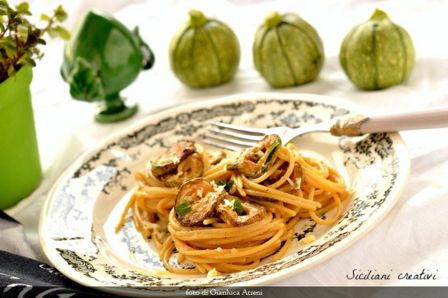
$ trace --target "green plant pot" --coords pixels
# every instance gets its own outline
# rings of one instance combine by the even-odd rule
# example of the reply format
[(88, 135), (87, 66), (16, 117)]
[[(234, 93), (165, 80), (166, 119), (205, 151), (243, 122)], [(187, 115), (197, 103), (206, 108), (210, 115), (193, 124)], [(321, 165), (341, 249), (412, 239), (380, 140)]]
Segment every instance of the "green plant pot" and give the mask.
[(14, 205), (23, 198), (29, 195), (37, 186), (41, 180), (42, 174), (38, 151), (31, 100), (30, 85), (32, 78), (32, 68), (28, 66), (24, 66), (18, 71), (15, 76), (8, 79), (0, 84), (0, 209), (6, 209)]

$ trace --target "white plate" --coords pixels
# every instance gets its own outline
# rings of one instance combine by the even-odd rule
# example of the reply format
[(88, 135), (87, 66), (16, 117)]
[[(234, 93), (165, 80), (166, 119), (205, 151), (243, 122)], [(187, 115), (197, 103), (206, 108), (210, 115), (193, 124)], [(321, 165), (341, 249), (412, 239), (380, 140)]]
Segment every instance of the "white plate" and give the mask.
[(395, 203), (408, 175), (410, 163), (406, 149), (399, 134), (374, 134), (356, 138), (338, 138), (325, 134), (315, 134), (302, 137), (295, 142), (301, 150), (325, 159), (341, 173), (354, 192), (352, 199), (345, 203), (343, 215), (334, 226), (315, 226), (311, 220), (302, 220), (297, 227), (297, 238), (303, 237), (305, 232), (312, 232), (318, 240), (306, 246), (295, 241), (287, 255), (281, 260), (274, 262), (266, 260), (256, 269), (210, 278), (199, 276), (160, 275), (158, 269), (163, 269), (156, 250), (139, 235), (129, 217), (123, 230), (119, 234), (114, 234), (114, 228), (135, 184), (132, 173), (144, 166), (148, 158), (158, 154), (166, 147), (181, 139), (188, 138), (198, 139), (205, 131), (209, 120), (223, 121), (258, 127), (286, 125), (291, 126), (305, 126), (354, 111), (359, 112), (359, 108), (335, 98), (302, 94), (245, 94), (209, 101), (202, 101), (174, 108), (152, 115), (84, 155), (67, 170), (52, 190), (42, 210), (39, 229), (41, 245), (48, 258), (57, 269), (78, 283), (89, 286), (106, 286), (105, 290), (132, 295), (159, 295), (169, 292), (156, 286), (243, 286), (268, 284), (275, 280), (308, 268), (342, 251), (380, 222)]

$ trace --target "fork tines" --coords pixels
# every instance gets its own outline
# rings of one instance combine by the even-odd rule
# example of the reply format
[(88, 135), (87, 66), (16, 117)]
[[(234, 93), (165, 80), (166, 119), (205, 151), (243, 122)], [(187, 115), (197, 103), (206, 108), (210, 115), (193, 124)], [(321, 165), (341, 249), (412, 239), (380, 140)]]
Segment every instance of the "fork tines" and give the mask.
[(220, 122), (211, 122), (211, 124), (216, 126), (216, 128), (210, 128), (204, 138), (203, 142), (206, 144), (211, 145), (215, 147), (222, 148), (234, 151), (240, 149), (254, 146), (263, 138), (265, 134), (262, 129), (252, 128), (228, 124)]

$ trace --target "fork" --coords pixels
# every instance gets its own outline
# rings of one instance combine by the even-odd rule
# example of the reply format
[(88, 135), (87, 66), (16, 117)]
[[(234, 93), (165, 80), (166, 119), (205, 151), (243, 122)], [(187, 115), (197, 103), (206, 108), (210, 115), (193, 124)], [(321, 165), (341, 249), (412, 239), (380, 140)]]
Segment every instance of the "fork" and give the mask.
[(214, 127), (210, 128), (204, 137), (203, 142), (209, 145), (234, 151), (239, 150), (243, 148), (255, 146), (265, 135), (277, 134), (285, 144), (300, 136), (311, 133), (330, 133), (335, 136), (359, 136), (368, 133), (393, 132), (407, 130), (437, 128), (448, 127), (448, 107), (444, 107), (412, 112), (394, 114), (380, 115), (368, 117), (360, 114), (354, 114), (346, 116), (304, 127), (292, 128), (287, 127), (255, 128), (218, 122), (210, 122)]

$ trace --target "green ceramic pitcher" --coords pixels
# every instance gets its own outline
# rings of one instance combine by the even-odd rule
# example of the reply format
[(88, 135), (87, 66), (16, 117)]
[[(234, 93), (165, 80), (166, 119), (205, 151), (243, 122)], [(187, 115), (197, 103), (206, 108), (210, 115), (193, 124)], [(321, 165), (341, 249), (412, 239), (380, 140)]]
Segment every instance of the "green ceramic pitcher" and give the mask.
[(137, 106), (127, 107), (119, 93), (136, 79), (141, 70), (151, 68), (154, 62), (154, 56), (150, 48), (140, 37), (137, 28), (131, 32), (121, 23), (110, 15), (93, 9), (85, 15), (80, 24), (74, 31), (71, 39), (66, 46), (64, 54), (64, 60), (61, 71), (63, 78), (69, 83), (71, 96), (79, 100), (91, 102), (97, 101), (101, 103), (101, 110), (94, 118), (100, 122), (113, 122), (122, 120), (133, 115), (137, 110)]
[(32, 78), (32, 68), (29, 66), (23, 66), (16, 74), (0, 84), (0, 209), (5, 209), (15, 205), (18, 201), (31, 193), (37, 186), (41, 178), (42, 172), (39, 157), (34, 122), (31, 100), (30, 85)]

